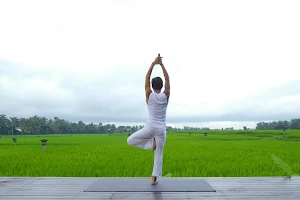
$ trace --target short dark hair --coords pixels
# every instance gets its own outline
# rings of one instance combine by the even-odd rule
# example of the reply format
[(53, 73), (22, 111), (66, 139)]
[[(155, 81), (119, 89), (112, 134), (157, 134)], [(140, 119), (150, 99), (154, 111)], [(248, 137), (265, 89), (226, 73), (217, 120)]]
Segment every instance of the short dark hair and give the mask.
[(160, 77), (156, 77), (152, 79), (152, 88), (155, 90), (161, 90), (163, 86), (163, 81)]

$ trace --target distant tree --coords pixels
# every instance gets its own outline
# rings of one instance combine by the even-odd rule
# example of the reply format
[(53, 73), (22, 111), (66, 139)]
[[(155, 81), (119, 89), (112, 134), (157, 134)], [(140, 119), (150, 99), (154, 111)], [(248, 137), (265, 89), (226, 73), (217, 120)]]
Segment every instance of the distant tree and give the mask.
[(93, 123), (91, 123), (86, 126), (85, 124), (85, 132), (88, 133), (92, 133), (90, 134), (97, 133), (97, 125)]
[(299, 118), (297, 119), (292, 119), (290, 122), (290, 128), (293, 129), (300, 129), (300, 119)]
[(15, 129), (18, 127), (20, 127), (20, 119), (19, 119), (16, 117), (10, 117), (11, 122), (12, 134), (16, 134), (18, 131)]
[(104, 127), (102, 123), (99, 123), (98, 126), (98, 132), (102, 134), (105, 133)]
[(256, 130), (281, 130), (283, 126), (287, 127), (287, 129), (300, 129), (300, 119), (292, 119), (290, 122), (285, 120), (286, 121), (281, 121), (265, 122), (261, 122), (257, 123), (256, 128)]
[(116, 125), (114, 124), (110, 124), (110, 133), (115, 133), (116, 131)]
[(173, 131), (173, 130), (172, 126), (167, 126), (166, 129), (168, 131)]
[(126, 126), (118, 126), (116, 132), (121, 133), (127, 132), (126, 131)]
[(79, 133), (85, 133), (85, 124), (81, 121), (79, 121), (77, 126), (78, 128)]
[(0, 135), (8, 134), (9, 130), (8, 129), (10, 128), (8, 128), (10, 124), (9, 125), (9, 121), (7, 117), (5, 116), (7, 115), (1, 114), (0, 117)]

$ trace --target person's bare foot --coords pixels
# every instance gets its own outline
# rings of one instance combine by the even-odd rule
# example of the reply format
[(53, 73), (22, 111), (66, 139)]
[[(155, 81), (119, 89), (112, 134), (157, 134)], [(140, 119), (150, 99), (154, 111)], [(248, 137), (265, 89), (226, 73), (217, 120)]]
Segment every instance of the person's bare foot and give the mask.
[(153, 152), (156, 148), (156, 141), (154, 137), (154, 139), (152, 149)]
[(150, 184), (155, 185), (158, 183), (157, 178), (158, 177), (152, 176), (152, 183)]

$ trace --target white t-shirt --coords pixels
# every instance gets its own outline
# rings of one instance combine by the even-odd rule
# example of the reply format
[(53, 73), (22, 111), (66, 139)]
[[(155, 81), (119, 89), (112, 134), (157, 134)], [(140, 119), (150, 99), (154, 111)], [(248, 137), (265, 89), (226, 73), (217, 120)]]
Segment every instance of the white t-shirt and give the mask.
[(156, 124), (166, 125), (166, 114), (167, 110), (168, 102), (166, 95), (163, 93), (161, 93), (151, 92), (148, 101), (148, 118), (147, 123)]

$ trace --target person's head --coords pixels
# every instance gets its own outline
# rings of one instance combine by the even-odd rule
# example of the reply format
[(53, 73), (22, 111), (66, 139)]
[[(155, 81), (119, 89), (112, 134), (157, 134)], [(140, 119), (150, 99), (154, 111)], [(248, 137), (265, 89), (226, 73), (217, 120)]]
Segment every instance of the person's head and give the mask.
[(152, 88), (155, 90), (161, 90), (163, 86), (163, 81), (160, 77), (156, 77), (152, 79)]

